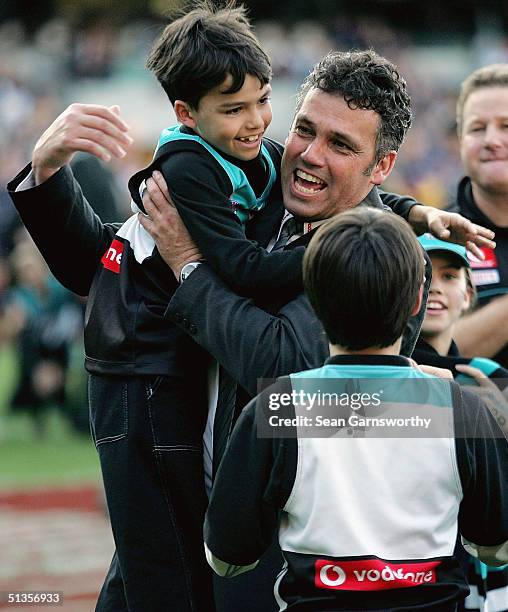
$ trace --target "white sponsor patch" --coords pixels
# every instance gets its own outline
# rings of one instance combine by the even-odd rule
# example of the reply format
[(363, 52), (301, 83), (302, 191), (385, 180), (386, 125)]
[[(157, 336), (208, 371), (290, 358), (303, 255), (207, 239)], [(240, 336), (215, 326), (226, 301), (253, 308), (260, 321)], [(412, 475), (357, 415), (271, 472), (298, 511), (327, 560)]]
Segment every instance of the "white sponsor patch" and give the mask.
[(475, 285), (485, 285), (496, 284), (500, 282), (500, 278), (499, 271), (496, 269), (492, 270), (472, 270), (472, 278)]

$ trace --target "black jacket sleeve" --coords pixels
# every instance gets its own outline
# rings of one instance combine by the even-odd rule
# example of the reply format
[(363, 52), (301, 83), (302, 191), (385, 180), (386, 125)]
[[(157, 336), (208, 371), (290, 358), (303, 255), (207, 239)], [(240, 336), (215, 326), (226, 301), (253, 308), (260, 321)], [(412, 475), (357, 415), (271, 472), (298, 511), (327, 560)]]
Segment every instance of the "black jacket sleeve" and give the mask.
[(16, 191), (17, 186), (28, 176), (32, 166), (28, 164), (8, 185), (8, 190), (22, 220), (52, 272), (59, 282), (71, 291), (83, 296), (88, 295), (93, 278), (102, 256), (108, 247), (120, 224), (103, 224), (86, 200), (69, 167), (65, 166), (45, 182), (30, 189)]
[[(255, 395), (257, 379), (276, 377), (320, 366), (329, 355), (328, 341), (322, 326), (303, 292), (283, 306), (275, 315), (258, 307), (250, 300), (236, 294), (206, 265), (202, 265), (192, 273), (188, 280), (178, 287), (164, 314), (212, 355), (250, 395)], [(410, 319), (404, 333), (401, 354), (410, 356), (417, 340), (425, 309), (424, 304), (419, 313)], [(430, 283), (430, 278), (426, 284), (426, 292)]]
[[(224, 171), (212, 157), (199, 151), (181, 151), (162, 159), (160, 168), (170, 189), (171, 196), (186, 226), (204, 257), (214, 271), (239, 293), (252, 297), (265, 298), (265, 291), (276, 290), (296, 294), (303, 289), (302, 270), (303, 248), (269, 253), (253, 241), (247, 239), (242, 225), (230, 206), (229, 198), (231, 184)], [(255, 214), (263, 215), (262, 211)]]
[(185, 331), (192, 330), (192, 338), (204, 348), (253, 396), (257, 391), (257, 379), (275, 377), (321, 365), (329, 355), (328, 345), (325, 334), (306, 297), (303, 293), (288, 303), (275, 315), (270, 314), (254, 305), (252, 301), (235, 294), (219, 279), (207, 265), (202, 265), (178, 288), (168, 306), (165, 315)]
[(413, 207), (419, 203), (413, 198), (409, 196), (404, 196), (379, 190), (379, 194), (383, 203), (391, 208), (394, 213), (402, 217), (407, 221), (410, 212)]
[[(459, 531), (466, 541), (478, 547), (497, 548), (505, 545), (504, 555), (508, 555), (508, 442), (483, 402), (474, 394), (455, 385), (455, 393), (460, 393), (462, 400), (458, 405), (459, 409), (456, 418), (456, 437), (457, 458), (464, 496), (460, 506), (459, 519)], [(493, 562), (484, 558), (485, 563)], [(507, 562), (508, 557), (502, 561)]]

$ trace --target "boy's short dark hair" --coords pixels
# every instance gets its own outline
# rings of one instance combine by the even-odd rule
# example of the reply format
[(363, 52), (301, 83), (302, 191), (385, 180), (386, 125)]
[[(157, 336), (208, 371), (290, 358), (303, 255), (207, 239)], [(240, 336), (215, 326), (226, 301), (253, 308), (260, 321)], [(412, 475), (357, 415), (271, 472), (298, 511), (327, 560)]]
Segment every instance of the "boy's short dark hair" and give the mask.
[(304, 286), (310, 301), (327, 334), (330, 342), (350, 350), (358, 350), (390, 346), (402, 336), (406, 324), (417, 301), (418, 293), (424, 277), (424, 254), (409, 225), (396, 215), (362, 206), (353, 210), (342, 213), (321, 227), (311, 241), (305, 253), (303, 264)]
[(297, 112), (310, 89), (316, 88), (326, 93), (342, 95), (350, 108), (355, 109), (372, 110), (380, 115), (380, 123), (376, 140), (375, 162), (379, 161), (391, 150), (398, 151), (411, 124), (412, 117), (411, 102), (405, 81), (398, 72), (395, 65), (370, 49), (369, 51), (342, 52), (331, 52), (318, 62), (302, 84), (297, 100)]
[(228, 75), (232, 76), (232, 86), (224, 93), (234, 93), (240, 90), (247, 74), (257, 77), (263, 85), (270, 82), (272, 74), (270, 59), (261, 47), (246, 16), (246, 9), (229, 2), (222, 8), (215, 7), (212, 2), (205, 0), (194, 4), (194, 8), (168, 25), (156, 41), (148, 57), (147, 66), (156, 76), (173, 105), (176, 100), (181, 100), (189, 104), (192, 108), (197, 109), (201, 98), (212, 89), (224, 82)]
[(470, 95), (476, 90), (491, 87), (508, 87), (508, 64), (493, 64), (477, 69), (462, 82), (456, 108), (456, 119), (458, 136), (461, 137), (463, 128), (463, 113), (465, 104)]

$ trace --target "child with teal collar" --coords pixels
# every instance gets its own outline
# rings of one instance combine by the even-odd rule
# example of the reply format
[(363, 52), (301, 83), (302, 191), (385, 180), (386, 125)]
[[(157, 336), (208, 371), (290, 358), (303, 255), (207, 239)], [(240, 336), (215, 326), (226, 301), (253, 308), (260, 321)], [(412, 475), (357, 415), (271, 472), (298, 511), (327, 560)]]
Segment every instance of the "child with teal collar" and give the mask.
[[(152, 239), (133, 214), (115, 234), (101, 261), (89, 295), (85, 334), (86, 366), (90, 374), (90, 400), (93, 437), (98, 448), (116, 549), (108, 578), (100, 595), (98, 609), (175, 610), (214, 610), (211, 576), (203, 551), (202, 528), (207, 501), (204, 480), (202, 439), (208, 413), (207, 386), (215, 383), (208, 373), (209, 358), (164, 313), (178, 282), (161, 258)], [(162, 132), (152, 164), (129, 181), (133, 197), (140, 207), (139, 185), (157, 169), (171, 187), (171, 196), (206, 260), (235, 286), (248, 295), (262, 297), (264, 291), (300, 289), (302, 249), (268, 254), (265, 248), (282, 218), (279, 172), (282, 146), (264, 137), (271, 120), (270, 96), (271, 62), (253, 34), (243, 8), (214, 9), (204, 2), (168, 26), (156, 41), (148, 61), (173, 106), (179, 125)]]
[(426, 314), (419, 339), (413, 354), (415, 360), (419, 363), (450, 369), (459, 383), (473, 385), (478, 378), (486, 377), (499, 380), (499, 386), (504, 386), (508, 380), (508, 371), (495, 361), (482, 357), (466, 358), (461, 356), (453, 339), (455, 325), (459, 318), (474, 305), (476, 293), (470, 273), (470, 266), (465, 247), (439, 240), (427, 233), (417, 239), (429, 255), (432, 263), (432, 282), (430, 288)]

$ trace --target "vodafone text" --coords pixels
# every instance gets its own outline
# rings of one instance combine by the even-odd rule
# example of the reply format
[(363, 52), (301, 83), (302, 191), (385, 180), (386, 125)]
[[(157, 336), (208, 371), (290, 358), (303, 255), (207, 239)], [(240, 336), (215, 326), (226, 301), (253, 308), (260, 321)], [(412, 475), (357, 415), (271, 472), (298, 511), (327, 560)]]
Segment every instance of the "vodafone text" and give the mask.
[(376, 559), (337, 562), (321, 559), (315, 561), (315, 587), (329, 589), (363, 591), (381, 590), (412, 587), (436, 582), (436, 575), (435, 568), (440, 565), (440, 561), (405, 563), (392, 563)]

